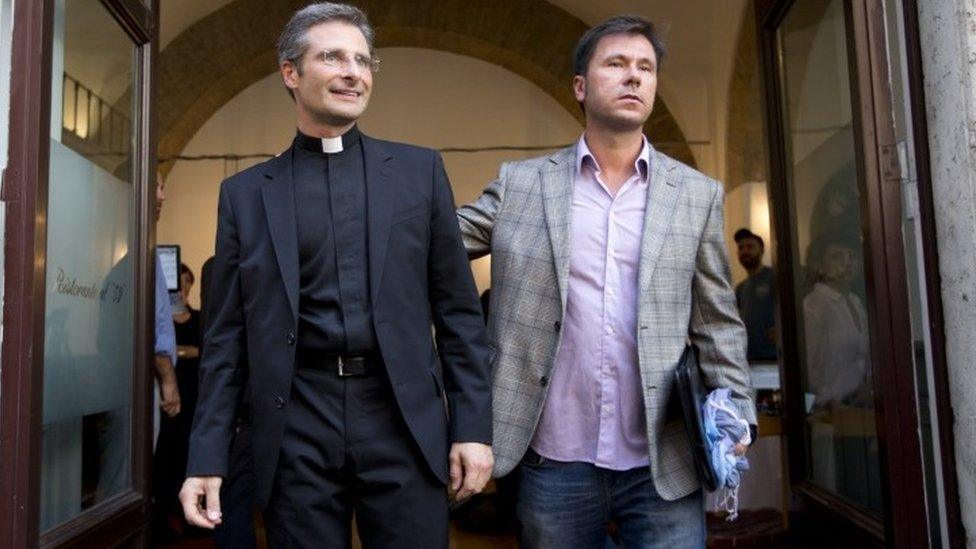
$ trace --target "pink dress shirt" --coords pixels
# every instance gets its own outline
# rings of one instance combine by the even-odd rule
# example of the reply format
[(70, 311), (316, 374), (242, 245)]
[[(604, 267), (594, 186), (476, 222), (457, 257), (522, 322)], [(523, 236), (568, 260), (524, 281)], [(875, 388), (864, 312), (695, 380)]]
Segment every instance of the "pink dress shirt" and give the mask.
[(591, 463), (602, 468), (620, 471), (650, 465), (642, 386), (639, 370), (636, 336), (640, 247), (649, 182), (650, 164), (649, 147), (646, 141), (634, 165), (634, 172), (614, 196), (602, 181), (600, 167), (581, 137), (578, 146), (573, 191), (570, 264), (566, 310), (562, 325), (563, 334), (550, 381), (548, 395), (531, 446), (541, 456), (558, 461)]

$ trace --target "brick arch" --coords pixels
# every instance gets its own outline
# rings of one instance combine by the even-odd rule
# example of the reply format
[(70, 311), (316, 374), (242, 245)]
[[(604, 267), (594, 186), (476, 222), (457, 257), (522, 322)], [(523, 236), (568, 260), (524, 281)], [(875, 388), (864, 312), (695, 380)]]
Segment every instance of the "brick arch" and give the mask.
[[(352, 2), (366, 11), (377, 31), (376, 47), (412, 47), (432, 49), (473, 57), (505, 68), (537, 85), (583, 123), (570, 86), (572, 75), (571, 52), (587, 25), (577, 18), (543, 0), (364, 0)], [(159, 156), (163, 158), (178, 155), (203, 124), (220, 108), (249, 85), (271, 74), (277, 67), (274, 46), (277, 36), (293, 12), (307, 4), (306, 0), (235, 0), (198, 21), (179, 35), (160, 53), (158, 106)], [(644, 130), (658, 148), (685, 163), (696, 164), (682, 132), (660, 96)], [(166, 175), (173, 165), (167, 162), (160, 170)]]

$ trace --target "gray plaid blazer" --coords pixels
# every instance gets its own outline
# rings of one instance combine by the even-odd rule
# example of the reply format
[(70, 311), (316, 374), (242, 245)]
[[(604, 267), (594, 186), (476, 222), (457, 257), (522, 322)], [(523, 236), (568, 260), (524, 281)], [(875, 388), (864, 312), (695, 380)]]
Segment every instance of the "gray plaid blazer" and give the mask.
[[(680, 411), (668, 411), (675, 367), (688, 339), (698, 345), (705, 385), (730, 388), (743, 416), (753, 425), (756, 421), (753, 392), (745, 355), (746, 335), (735, 304), (723, 231), (723, 189), (721, 184), (651, 148), (650, 179), (641, 248), (637, 336), (640, 373), (643, 382), (649, 462), (656, 489), (667, 501), (683, 497), (700, 487)], [(472, 258), (491, 253), (491, 288), (488, 329), (495, 356), (493, 360), (493, 412), (495, 476), (505, 475), (520, 462), (530, 443), (539, 420), (560, 341), (560, 323), (565, 311), (571, 247), (570, 232), (576, 144), (548, 156), (502, 164), (498, 178), (489, 184), (477, 200), (457, 210), (466, 249)]]

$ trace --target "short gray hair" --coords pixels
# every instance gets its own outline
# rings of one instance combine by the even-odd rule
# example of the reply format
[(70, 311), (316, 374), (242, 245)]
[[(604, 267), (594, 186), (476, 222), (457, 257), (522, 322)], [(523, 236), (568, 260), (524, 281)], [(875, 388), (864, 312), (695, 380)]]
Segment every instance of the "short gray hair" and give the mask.
[(345, 22), (358, 28), (366, 39), (371, 55), (373, 54), (375, 31), (369, 22), (365, 13), (357, 7), (345, 4), (326, 2), (320, 2), (308, 6), (294, 13), (282, 32), (277, 42), (277, 51), (279, 65), (287, 61), (294, 64), (300, 75), (302, 71), (301, 60), (308, 48), (307, 32), (316, 25), (336, 20)]

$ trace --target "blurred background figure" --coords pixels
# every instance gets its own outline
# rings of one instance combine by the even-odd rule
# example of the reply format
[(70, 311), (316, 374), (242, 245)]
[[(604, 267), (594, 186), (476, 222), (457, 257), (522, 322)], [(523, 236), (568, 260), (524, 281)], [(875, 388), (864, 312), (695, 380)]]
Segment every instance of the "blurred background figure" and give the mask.
[(752, 361), (776, 360), (775, 329), (775, 282), (773, 269), (762, 264), (765, 249), (763, 238), (746, 228), (741, 228), (735, 232), (734, 239), (737, 245), (737, 259), (749, 276), (735, 287), (735, 292), (740, 316), (747, 329), (748, 339), (747, 358)]
[(877, 435), (875, 429), (868, 317), (862, 297), (864, 281), (859, 235), (853, 232), (834, 231), (821, 234), (811, 242), (807, 255), (808, 275), (812, 288), (803, 301), (803, 315), (806, 356), (808, 422), (811, 429), (812, 477), (820, 485), (877, 510), (881, 504), (881, 489)]
[(162, 419), (159, 438), (154, 455), (153, 480), (156, 497), (154, 535), (158, 541), (168, 541), (189, 533), (201, 534), (188, 526), (182, 517), (182, 510), (178, 498), (178, 492), (185, 477), (189, 435), (198, 396), (198, 375), (199, 359), (202, 346), (202, 327), (199, 310), (193, 309), (189, 303), (189, 295), (195, 280), (194, 274), (186, 264), (181, 263), (179, 295), (172, 314), (176, 338), (178, 362), (176, 376), (181, 406), (180, 414)]

